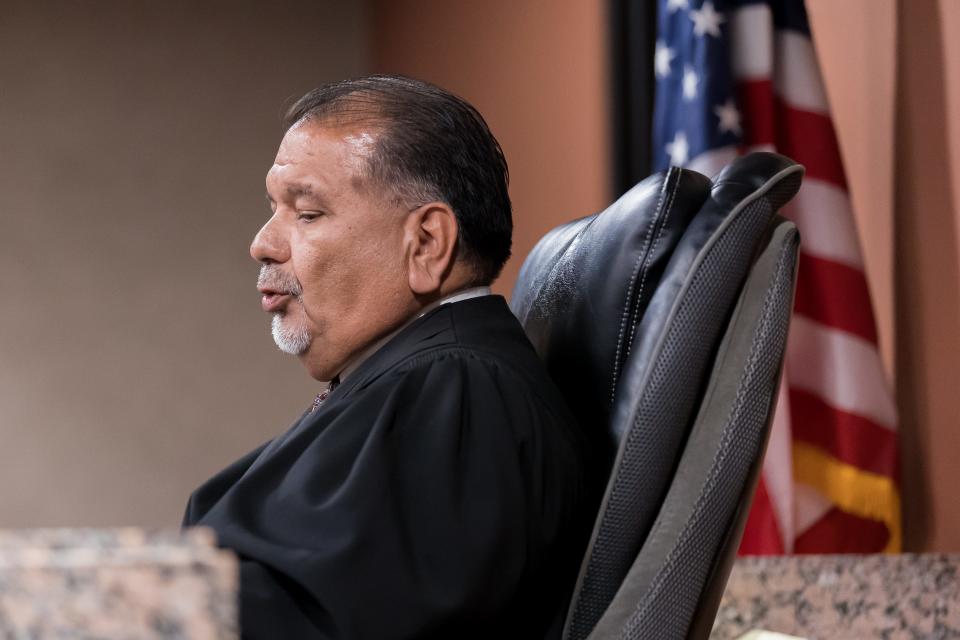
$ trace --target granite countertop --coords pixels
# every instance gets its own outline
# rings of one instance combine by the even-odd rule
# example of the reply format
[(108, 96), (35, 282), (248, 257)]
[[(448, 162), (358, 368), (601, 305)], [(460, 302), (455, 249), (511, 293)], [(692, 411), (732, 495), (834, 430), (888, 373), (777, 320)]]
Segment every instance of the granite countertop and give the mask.
[(35, 639), (79, 638), (112, 640), (165, 638), (230, 639), (237, 637), (237, 603), (238, 567), (234, 554), (215, 548), (212, 532), (204, 530), (191, 531), (123, 529), (54, 529), (0, 532), (0, 638)]
[(154, 529), (131, 527), (102, 529), (88, 528), (0, 529), (0, 554), (9, 549), (21, 549), (29, 547), (50, 548), (100, 548), (104, 549), (128, 547), (156, 547), (167, 546), (214, 549), (216, 540), (214, 532), (208, 528), (174, 529)]
[(735, 639), (753, 629), (764, 629), (812, 639), (829, 638), (881, 638), (890, 640), (960, 638), (960, 555), (924, 554), (860, 555), (756, 557), (738, 559), (731, 574), (711, 636), (715, 640)]

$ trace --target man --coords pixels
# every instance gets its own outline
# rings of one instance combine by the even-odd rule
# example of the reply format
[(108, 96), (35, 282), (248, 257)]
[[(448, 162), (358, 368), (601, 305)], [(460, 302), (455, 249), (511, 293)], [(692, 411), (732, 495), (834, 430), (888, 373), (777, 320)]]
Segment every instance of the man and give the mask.
[(291, 429), (213, 477), (192, 495), (183, 524), (214, 527), (223, 546), (234, 549), (241, 558), (241, 629), (250, 638), (537, 638), (557, 634), (565, 597), (575, 576), (584, 534), (582, 445), (573, 420), (502, 297), (490, 295), (488, 288), (509, 256), (512, 227), (506, 160), (482, 118), (469, 104), (434, 86), (401, 77), (376, 76), (324, 86), (307, 94), (289, 110), (286, 133), (265, 182), (272, 215), (254, 239), (250, 254), (262, 264), (258, 287), (279, 349), (297, 356), (315, 380), (332, 381)]

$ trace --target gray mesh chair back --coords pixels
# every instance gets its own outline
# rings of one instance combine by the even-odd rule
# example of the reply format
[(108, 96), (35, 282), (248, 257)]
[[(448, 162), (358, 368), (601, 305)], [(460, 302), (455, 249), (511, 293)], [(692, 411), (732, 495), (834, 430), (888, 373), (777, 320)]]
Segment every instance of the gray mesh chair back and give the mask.
[(648, 536), (608, 608), (588, 637), (592, 640), (707, 638), (743, 529), (769, 431), (780, 378), (794, 291), (799, 236), (793, 224), (778, 218), (752, 268), (718, 350), (700, 407), (668, 492)]
[(564, 640), (581, 640), (590, 635), (622, 585), (649, 533), (673, 478), (722, 335), (756, 253), (776, 211), (798, 191), (804, 169), (785, 157), (769, 153), (755, 153), (736, 160), (713, 180), (711, 194), (687, 226), (674, 249), (636, 329), (632, 349), (623, 366), (611, 406), (609, 427), (619, 444), (570, 605), (564, 631)]

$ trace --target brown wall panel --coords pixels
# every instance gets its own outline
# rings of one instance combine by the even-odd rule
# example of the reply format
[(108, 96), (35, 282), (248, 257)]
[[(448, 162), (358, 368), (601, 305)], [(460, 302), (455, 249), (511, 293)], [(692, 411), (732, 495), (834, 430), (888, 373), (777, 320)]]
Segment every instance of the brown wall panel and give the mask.
[(960, 26), (960, 4), (950, 0), (806, 0), (846, 166), (877, 316), (883, 354), (895, 386), (900, 415), (902, 462), (901, 484), (906, 551), (960, 551), (960, 509), (956, 508), (955, 488), (960, 482), (960, 467), (955, 463), (960, 444), (960, 395), (955, 391), (960, 374), (960, 244), (960, 45), (953, 35)]

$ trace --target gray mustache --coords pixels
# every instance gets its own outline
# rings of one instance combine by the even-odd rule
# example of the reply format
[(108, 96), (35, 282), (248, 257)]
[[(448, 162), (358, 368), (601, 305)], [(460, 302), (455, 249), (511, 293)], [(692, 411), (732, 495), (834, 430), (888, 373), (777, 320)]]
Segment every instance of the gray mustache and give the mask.
[(288, 294), (299, 297), (302, 293), (302, 286), (296, 279), (286, 274), (279, 266), (268, 264), (262, 266), (258, 277), (257, 286), (270, 289), (278, 292)]

